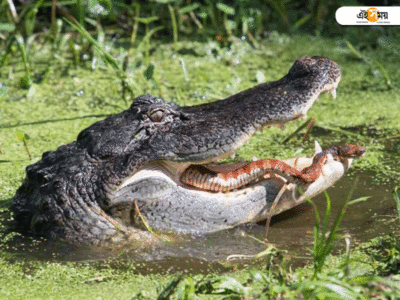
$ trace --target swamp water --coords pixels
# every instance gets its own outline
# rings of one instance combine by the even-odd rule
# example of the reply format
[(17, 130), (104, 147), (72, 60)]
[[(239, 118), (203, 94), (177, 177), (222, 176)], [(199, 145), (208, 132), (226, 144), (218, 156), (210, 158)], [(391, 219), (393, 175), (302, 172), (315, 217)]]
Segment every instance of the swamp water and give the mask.
[[(121, 269), (130, 268), (142, 274), (172, 272), (222, 272), (235, 267), (240, 267), (244, 262), (251, 265), (251, 258), (258, 253), (264, 251), (268, 244), (263, 244), (258, 240), (265, 240), (265, 223), (243, 225), (232, 229), (201, 236), (182, 236), (179, 242), (169, 243), (146, 250), (124, 249), (116, 251), (105, 250), (100, 248), (67, 245), (61, 242), (47, 241), (33, 241), (27, 238), (18, 239), (17, 243), (10, 244), (9, 251), (12, 257), (22, 259), (26, 261), (50, 261), (87, 263), (101, 266), (105, 263), (110, 267)], [(367, 241), (372, 238), (400, 231), (396, 215), (396, 208), (391, 192), (394, 187), (390, 184), (372, 184), (374, 175), (363, 173), (353, 173), (343, 178), (328, 190), (332, 203), (331, 223), (347, 198), (351, 189), (354, 189), (351, 199), (370, 196), (368, 200), (349, 206), (345, 214), (338, 235), (346, 234), (350, 238), (352, 247), (356, 244)], [(303, 265), (311, 259), (311, 250), (313, 239), (314, 212), (310, 204), (304, 203), (273, 218), (268, 234), (268, 241), (279, 249), (286, 250), (291, 258), (289, 264), (294, 267)], [(326, 204), (326, 199), (323, 193), (313, 199), (323, 216)], [(343, 238), (338, 238), (335, 244), (336, 251), (343, 252), (345, 248)]]

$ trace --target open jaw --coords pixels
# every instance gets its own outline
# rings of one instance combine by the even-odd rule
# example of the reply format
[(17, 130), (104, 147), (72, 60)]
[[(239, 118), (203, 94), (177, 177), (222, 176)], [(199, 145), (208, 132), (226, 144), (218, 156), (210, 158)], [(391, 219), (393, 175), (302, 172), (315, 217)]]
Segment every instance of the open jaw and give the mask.
[[(352, 156), (336, 155), (328, 154), (330, 148), (322, 150), (316, 141), (313, 156), (292, 158), (281, 161), (270, 160), (281, 163), (272, 169), (268, 169), (256, 176), (250, 176), (250, 172), (246, 171), (246, 165), (254, 163), (246, 163), (226, 165), (201, 164), (181, 163), (166, 161), (158, 161), (150, 163), (125, 181), (118, 190), (111, 192), (108, 196), (109, 201), (105, 210), (110, 212), (117, 220), (128, 226), (140, 226), (144, 219), (149, 226), (159, 230), (174, 231), (192, 233), (207, 233), (233, 227), (243, 223), (258, 222), (287, 210), (315, 196), (331, 186), (340, 178), (350, 166), (354, 157), (358, 157), (364, 155), (364, 149), (360, 147), (360, 152)], [(220, 174), (233, 177), (230, 180), (239, 181), (238, 177), (242, 176), (242, 184), (236, 184), (227, 191), (213, 191), (209, 188), (195, 187), (186, 183), (184, 177), (188, 170), (197, 170), (206, 169), (202, 174), (209, 173), (213, 175)], [(308, 182), (291, 175), (292, 170), (302, 171), (308, 168), (320, 168), (314, 178)], [(322, 153), (324, 157), (319, 163), (315, 161)], [(239, 171), (248, 174), (236, 176)], [(204, 185), (204, 179), (198, 178)], [(251, 177), (247, 182), (245, 176)], [(122, 212), (119, 217), (117, 211)]]
[[(244, 223), (260, 221), (291, 208), (320, 193), (335, 183), (351, 165), (352, 156), (337, 155), (333, 146), (323, 151), (318, 144), (313, 157), (300, 157), (281, 161), (270, 159), (254, 162), (252, 166), (240, 165), (213, 165), (217, 160), (235, 153), (257, 130), (273, 125), (281, 126), (290, 121), (305, 117), (308, 111), (320, 94), (330, 92), (335, 98), (337, 86), (340, 80), (340, 70), (337, 64), (328, 59), (319, 57), (304, 57), (295, 62), (287, 75), (278, 81), (255, 87), (225, 99), (199, 106), (179, 108), (183, 116), (180, 127), (169, 127), (166, 139), (156, 138), (151, 140), (154, 144), (153, 150), (173, 148), (167, 155), (156, 157), (148, 161), (114, 188), (108, 190), (105, 200), (99, 204), (101, 208), (114, 219), (128, 228), (149, 226), (159, 230), (195, 233), (205, 233), (230, 228)], [(264, 164), (263, 170), (248, 171), (250, 167)], [(355, 156), (362, 156), (363, 150)]]
[(224, 99), (198, 105), (183, 107), (155, 96), (143, 95), (136, 98), (128, 109), (93, 124), (79, 133), (76, 141), (44, 153), (41, 160), (27, 167), (26, 178), (16, 193), (12, 207), (16, 222), (21, 231), (52, 238), (60, 237), (73, 242), (97, 243), (127, 239), (140, 240), (140, 236), (149, 236), (145, 229), (152, 228), (167, 231), (207, 233), (232, 227), (243, 223), (260, 221), (303, 202), (306, 197), (313, 197), (336, 182), (350, 166), (352, 158), (361, 156), (365, 150), (357, 145), (333, 146), (321, 150), (317, 144), (314, 156), (282, 160), (266, 159), (237, 165), (216, 165), (217, 160), (233, 154), (257, 131), (273, 125), (282, 126), (286, 123), (307, 116), (308, 111), (321, 93), (331, 92), (334, 97), (341, 76), (340, 67), (329, 58), (305, 56), (295, 61), (287, 74), (277, 81), (264, 83)]

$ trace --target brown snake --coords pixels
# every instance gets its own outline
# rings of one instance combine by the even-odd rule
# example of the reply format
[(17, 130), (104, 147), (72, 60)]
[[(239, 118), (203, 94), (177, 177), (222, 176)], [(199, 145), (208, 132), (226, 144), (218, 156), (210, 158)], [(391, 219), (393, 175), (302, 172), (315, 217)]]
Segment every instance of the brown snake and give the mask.
[(320, 175), (323, 167), (326, 163), (328, 159), (328, 154), (331, 154), (334, 159), (361, 157), (365, 152), (365, 148), (355, 144), (346, 144), (348, 145), (332, 146), (322, 150), (322, 152), (316, 154), (311, 165), (301, 170), (297, 170), (284, 162), (276, 159), (264, 159), (248, 163), (244, 166), (229, 172), (217, 172), (204, 165), (194, 165), (185, 170), (181, 177), (181, 182), (185, 184), (202, 190), (216, 192), (228, 192), (239, 188), (246, 185), (259, 178), (267, 174), (279, 174), (290, 182), (297, 181), (304, 183), (313, 183)]

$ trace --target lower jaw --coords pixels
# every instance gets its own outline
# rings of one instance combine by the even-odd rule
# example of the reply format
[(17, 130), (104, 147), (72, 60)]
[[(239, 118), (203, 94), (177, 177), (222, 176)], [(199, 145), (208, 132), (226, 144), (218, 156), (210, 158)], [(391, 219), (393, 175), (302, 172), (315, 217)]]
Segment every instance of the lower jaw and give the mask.
[[(133, 184), (139, 180), (157, 180), (167, 187), (165, 193), (161, 193), (156, 197), (134, 197), (130, 199), (115, 196), (109, 203), (112, 207), (134, 201), (141, 215), (150, 227), (163, 231), (170, 231), (192, 233), (205, 233), (212, 232), (233, 227), (243, 223), (262, 221), (271, 216), (282, 212), (302, 203), (307, 199), (315, 196), (331, 186), (344, 175), (345, 171), (350, 167), (352, 159), (341, 159), (340, 161), (332, 160), (327, 162), (323, 167), (320, 176), (312, 183), (303, 184), (287, 183), (285, 179), (279, 176), (274, 176), (270, 178), (262, 178), (259, 182), (243, 188), (225, 193), (215, 193), (193, 189), (182, 184), (174, 178), (163, 168), (154, 168), (138, 172), (130, 180)], [(302, 170), (312, 164), (312, 157), (301, 157), (282, 160), (291, 167)], [(127, 226), (135, 226), (143, 228), (140, 224), (132, 224), (132, 220), (123, 220), (122, 223)], [(124, 188), (131, 188), (131, 183)], [(106, 210), (110, 210), (110, 205)]]

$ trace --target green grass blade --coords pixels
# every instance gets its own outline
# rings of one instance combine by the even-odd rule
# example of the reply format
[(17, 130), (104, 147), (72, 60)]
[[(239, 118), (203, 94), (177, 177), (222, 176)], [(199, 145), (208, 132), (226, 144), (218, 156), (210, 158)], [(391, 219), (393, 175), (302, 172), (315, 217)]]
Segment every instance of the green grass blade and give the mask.
[(0, 68), (2, 68), (5, 64), (9, 55), (12, 51), (12, 47), (16, 39), (15, 40), (15, 36), (10, 36), (5, 47), (5, 50), (3, 56), (0, 61)]
[(320, 259), (319, 259), (322, 246), (323, 246), (323, 238), (321, 241), (320, 232), (320, 217), (318, 209), (316, 205), (312, 200), (307, 198), (306, 201), (313, 206), (314, 212), (314, 216), (315, 220), (314, 224), (313, 245), (312, 251), (314, 268), (314, 277), (316, 277), (319, 272), (318, 273), (320, 263)]
[(131, 37), (130, 41), (131, 45), (132, 46), (133, 46), (136, 40), (138, 28), (139, 23), (138, 19), (140, 15), (140, 11), (141, 7), (139, 3), (138, 3), (133, 4), (133, 5), (135, 9), (134, 23), (133, 25)]
[(10, 0), (6, 1), (8, 2), (8, 6), (12, 17), (13, 22), (17, 24), (19, 21), (19, 19), (16, 8), (12, 0)]
[(78, 15), (79, 24), (82, 26), (84, 25), (85, 11), (85, 5), (82, 0), (77, 0), (76, 3), (76, 11)]
[(102, 55), (104, 62), (113, 67), (114, 69), (118, 70), (122, 69), (114, 57), (106, 51), (105, 50), (99, 43), (99, 42), (95, 40), (89, 32), (81, 25), (76, 21), (72, 22), (65, 18), (62, 18), (75, 29), (93, 45), (98, 52)]
[[(363, 197), (350, 201), (350, 199), (354, 189), (352, 189), (349, 194), (344, 204), (338, 213), (331, 228), (329, 235), (326, 237), (328, 230), (329, 224), (329, 220), (331, 213), (331, 199), (326, 191), (325, 194), (327, 203), (322, 225), (322, 227), (320, 223), (320, 218), (317, 207), (314, 202), (309, 199), (306, 200), (313, 206), (315, 215), (314, 234), (314, 242), (312, 250), (314, 268), (314, 272), (313, 279), (316, 279), (321, 272), (327, 257), (331, 253), (332, 249), (332, 245), (335, 238), (345, 212), (348, 205), (350, 205), (365, 201), (371, 197)], [(355, 187), (357, 184), (357, 179), (354, 185)]]
[(314, 228), (314, 248), (318, 240), (320, 227), (320, 217), (317, 206), (315, 204), (311, 199), (306, 199), (308, 203), (312, 205), (314, 210), (315, 219)]
[(165, 27), (163, 26), (158, 26), (154, 28), (147, 32), (148, 33), (144, 36), (142, 41), (141, 42), (138, 46), (139, 49), (144, 45), (149, 42), (152, 35), (158, 31), (162, 30)]
[(10, 33), (14, 31), (16, 27), (14, 23), (8, 23), (10, 22), (4, 23), (0, 22), (0, 31)]
[(297, 30), (300, 27), (310, 20), (312, 17), (311, 13), (309, 14), (308, 14), (296, 21), (294, 25), (291, 27), (291, 31), (293, 32)]
[(385, 80), (387, 87), (392, 88), (392, 84), (391, 80), (387, 71), (381, 63), (375, 60), (373, 60), (374, 63), (378, 68), (382, 74)]
[(363, 55), (348, 41), (346, 41), (346, 45), (349, 50), (358, 58), (370, 65), (375, 64), (375, 66), (379, 69), (383, 76), (385, 80), (385, 82), (388, 88), (392, 88), (392, 85), (391, 80), (388, 73), (381, 63), (380, 63), (377, 61)]
[(323, 220), (322, 227), (319, 234), (318, 235), (316, 247), (314, 257), (314, 263), (316, 267), (315, 271), (316, 270), (319, 274), (324, 264), (326, 257), (330, 252), (331, 248), (329, 244), (327, 245), (325, 238), (326, 234), (328, 230), (330, 214), (331, 214), (331, 200), (327, 192), (325, 190), (326, 202), (326, 207)]
[(177, 49), (178, 35), (178, 28), (175, 13), (174, 8), (169, 4), (168, 3), (168, 7), (171, 18), (171, 21), (173, 29), (173, 39), (174, 47), (175, 51)]
[(348, 202), (347, 200), (340, 210), (337, 215), (332, 226), (330, 233), (327, 239), (326, 238), (323, 254), (324, 252), (325, 257), (328, 255), (331, 249), (331, 246), (336, 236), (336, 233), (339, 227), (344, 215), (345, 211), (347, 207)]
[(36, 22), (36, 16), (40, 7), (42, 6), (44, 0), (40, 0), (35, 3), (35, 4), (26, 14), (24, 19), (26, 35), (28, 37), (30, 37), (33, 33)]
[(179, 13), (182, 14), (190, 13), (191, 12), (195, 10), (200, 7), (202, 6), (197, 2), (196, 2), (194, 3), (193, 3), (189, 5), (183, 7), (179, 9)]
[[(356, 185), (357, 185), (358, 179), (356, 179), (352, 189), (349, 194), (344, 204), (341, 208), (337, 215), (331, 228), (330, 234), (324, 242), (324, 246), (322, 250), (320, 259), (321, 259), (322, 264), (323, 264), (327, 256), (331, 252), (332, 246), (332, 244), (336, 237), (336, 234), (338, 230), (348, 205), (350, 205), (365, 201), (371, 197), (361, 197), (351, 201), (349, 200), (351, 197)], [(329, 198), (329, 202), (330, 201), (329, 197), (326, 192), (327, 198), (327, 202)], [(321, 239), (325, 239), (325, 237), (321, 235)]]
[(23, 62), (25, 69), (25, 76), (22, 77), (20, 83), (22, 88), (29, 89), (32, 85), (33, 84), (31, 76), (31, 70), (27, 57), (27, 52), (25, 47), (25, 43), (24, 39), (21, 34), (16, 34), (15, 37), (17, 44), (22, 56)]
[(349, 201), (347, 205), (349, 206), (352, 205), (362, 202), (366, 201), (372, 197), (370, 196), (364, 196), (366, 197), (362, 197)]
[(325, 237), (329, 224), (329, 219), (331, 212), (331, 200), (328, 193), (325, 191), (324, 190), (324, 194), (326, 198), (326, 208), (322, 225), (322, 229), (321, 236), (324, 237)]
[(328, 237), (325, 242), (325, 245), (323, 253), (325, 257), (330, 253), (332, 244), (335, 238), (336, 238), (336, 234), (338, 230), (346, 210), (348, 205), (351, 204), (355, 204), (360, 202), (365, 201), (371, 197), (362, 197), (357, 199), (350, 201), (347, 199), (345, 203), (340, 210), (337, 215), (332, 226), (331, 231)]
[(345, 42), (348, 49), (358, 58), (362, 60), (364, 60), (364, 58), (362, 54), (348, 41), (346, 40)]
[(392, 193), (394, 201), (395, 201), (397, 208), (397, 210), (399, 222), (400, 224), (400, 199), (399, 192), (400, 186), (398, 186), (394, 188)]
[(171, 281), (159, 295), (157, 298), (157, 300), (171, 299), (170, 298), (170, 297), (176, 290), (179, 283), (183, 280), (183, 276), (181, 275), (179, 275)]

